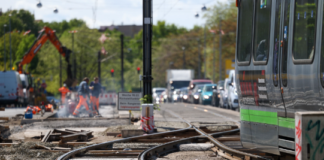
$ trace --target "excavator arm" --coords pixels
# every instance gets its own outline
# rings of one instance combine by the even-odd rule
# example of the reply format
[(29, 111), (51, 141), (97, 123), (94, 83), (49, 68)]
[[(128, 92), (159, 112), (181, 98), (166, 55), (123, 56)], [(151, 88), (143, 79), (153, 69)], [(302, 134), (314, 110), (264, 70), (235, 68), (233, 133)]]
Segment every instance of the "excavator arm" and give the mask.
[(52, 29), (48, 27), (44, 27), (35, 41), (31, 48), (25, 54), (21, 61), (18, 65), (17, 69), (20, 74), (22, 74), (22, 71), (23, 65), (28, 64), (29, 64), (40, 49), (46, 42), (48, 39), (52, 43), (63, 57), (65, 57), (65, 60), (68, 64), (67, 72), (68, 74), (68, 79), (72, 80), (72, 73), (71, 66), (69, 60), (71, 52), (72, 51), (66, 48), (67, 47), (62, 46), (61, 42), (59, 41), (55, 33)]

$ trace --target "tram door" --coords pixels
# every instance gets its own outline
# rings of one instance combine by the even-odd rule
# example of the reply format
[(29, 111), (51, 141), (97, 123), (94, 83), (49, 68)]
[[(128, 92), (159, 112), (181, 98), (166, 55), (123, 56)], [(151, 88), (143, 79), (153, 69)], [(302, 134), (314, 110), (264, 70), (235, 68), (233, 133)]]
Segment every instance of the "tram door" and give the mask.
[(286, 110), (285, 105), (284, 94), (283, 96), (286, 86), (287, 88), (287, 59), (288, 39), (289, 22), (290, 6), (290, 0), (278, 0), (276, 4), (275, 26), (274, 35), (274, 39), (273, 66), (273, 73), (274, 87), (276, 98), (276, 106), (283, 109), (282, 112), (278, 112), (278, 116), (285, 117), (286, 117)]

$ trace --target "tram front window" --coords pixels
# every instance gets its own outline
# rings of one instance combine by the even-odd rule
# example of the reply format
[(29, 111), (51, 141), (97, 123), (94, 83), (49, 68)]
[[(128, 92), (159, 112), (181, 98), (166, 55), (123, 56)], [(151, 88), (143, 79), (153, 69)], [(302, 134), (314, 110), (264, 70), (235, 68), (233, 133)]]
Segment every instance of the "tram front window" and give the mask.
[(307, 59), (312, 60), (314, 56), (315, 33), (316, 23), (316, 19), (317, 1), (315, 0), (296, 0), (294, 20), (294, 30), (293, 49), (293, 53), (294, 59)]
[(249, 62), (250, 60), (251, 53), (252, 49), (252, 43), (251, 45), (252, 39), (252, 30), (253, 26), (252, 22), (253, 18), (253, 1), (251, 0), (241, 0), (239, 8), (239, 15), (238, 34), (238, 41), (237, 58), (239, 62)]
[(254, 61), (267, 61), (268, 57), (269, 47), (270, 34), (271, 18), (271, 0), (264, 1), (262, 0), (257, 0), (256, 19), (255, 24), (255, 28), (254, 47)]

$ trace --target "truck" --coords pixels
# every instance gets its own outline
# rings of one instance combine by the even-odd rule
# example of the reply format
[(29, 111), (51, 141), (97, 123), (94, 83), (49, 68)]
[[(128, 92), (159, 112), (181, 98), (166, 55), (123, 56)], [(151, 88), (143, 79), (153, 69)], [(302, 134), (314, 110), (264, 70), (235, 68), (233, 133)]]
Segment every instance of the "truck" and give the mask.
[(167, 88), (166, 92), (167, 98), (169, 102), (172, 102), (173, 100), (174, 91), (177, 89), (183, 88), (184, 87), (188, 87), (190, 82), (194, 77), (194, 70), (188, 69), (170, 69), (166, 71), (166, 84)]

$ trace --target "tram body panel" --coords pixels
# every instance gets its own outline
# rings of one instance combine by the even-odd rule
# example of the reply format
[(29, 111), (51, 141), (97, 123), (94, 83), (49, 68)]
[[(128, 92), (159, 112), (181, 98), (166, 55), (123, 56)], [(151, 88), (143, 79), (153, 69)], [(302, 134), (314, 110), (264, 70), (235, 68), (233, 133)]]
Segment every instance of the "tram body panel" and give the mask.
[[(238, 19), (236, 61), (236, 83), (241, 111), (241, 140), (244, 147), (257, 149), (266, 152), (280, 155), (280, 151), (286, 150), (295, 151), (294, 141), (295, 135), (294, 122), (294, 113), (297, 111), (314, 111), (323, 110), (324, 102), (323, 98), (324, 94), (320, 79), (321, 41), (322, 37), (317, 35), (322, 35), (323, 2), (318, 0), (318, 3), (309, 5), (307, 12), (302, 12), (296, 7), (296, 3), (305, 3), (300, 0), (293, 0), (287, 1), (273, 0), (267, 2), (271, 4), (271, 25), (270, 32), (269, 43), (267, 63), (263, 64), (255, 61), (258, 57), (252, 55), (259, 50), (261, 43), (255, 43), (254, 40), (260, 38), (254, 35), (257, 30), (256, 20), (253, 21), (253, 37), (250, 45), (256, 48), (251, 52), (250, 56), (238, 55), (238, 52), (244, 52), (242, 47), (250, 44), (246, 42), (242, 42), (241, 31), (246, 31), (246, 28), (241, 30), (240, 18), (248, 22), (245, 17), (240, 17), (241, 12), (239, 8)], [(301, 46), (306, 43), (299, 39), (304, 30), (300, 26), (304, 25), (303, 16), (306, 21), (307, 13), (310, 14), (307, 22), (316, 20), (313, 30), (308, 28), (305, 32), (316, 32), (316, 38), (306, 35), (307, 40), (306, 49)], [(255, 19), (256, 13), (263, 13), (257, 11), (258, 1), (254, 1), (254, 7), (253, 18)], [(305, 63), (299, 58), (305, 56), (308, 63)], [(245, 3), (245, 8), (248, 0), (242, 0), (241, 3)], [(314, 42), (313, 50), (309, 44)], [(250, 57), (249, 63), (244, 61)], [(313, 60), (310, 63), (310, 57), (313, 56)], [(310, 8), (316, 5), (321, 7)], [(300, 15), (299, 12), (306, 15)], [(244, 63), (239, 61), (243, 59)], [(298, 57), (295, 60), (294, 56)]]

